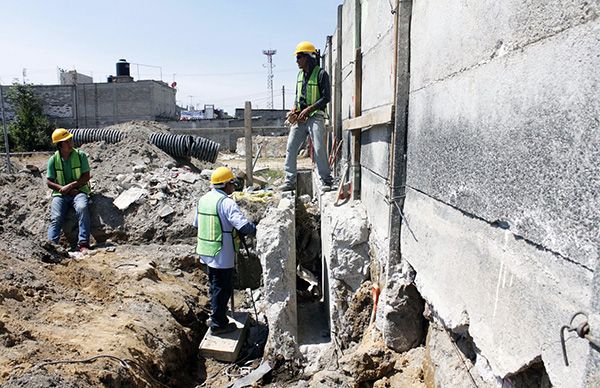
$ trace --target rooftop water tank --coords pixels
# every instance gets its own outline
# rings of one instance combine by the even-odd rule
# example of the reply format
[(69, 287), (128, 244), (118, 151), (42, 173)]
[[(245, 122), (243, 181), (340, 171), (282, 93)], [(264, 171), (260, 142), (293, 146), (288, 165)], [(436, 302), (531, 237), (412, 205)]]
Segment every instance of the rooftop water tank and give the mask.
[(116, 64), (116, 75), (119, 76), (130, 76), (130, 64), (124, 59), (120, 59)]

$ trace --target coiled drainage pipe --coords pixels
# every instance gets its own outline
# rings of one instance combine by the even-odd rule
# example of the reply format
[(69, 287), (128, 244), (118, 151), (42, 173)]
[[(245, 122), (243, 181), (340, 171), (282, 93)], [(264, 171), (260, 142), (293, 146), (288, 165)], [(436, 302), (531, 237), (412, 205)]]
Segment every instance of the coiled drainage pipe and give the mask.
[(110, 144), (116, 143), (120, 141), (124, 138), (123, 132), (116, 130), (107, 129), (89, 128), (79, 128), (70, 130), (73, 134), (74, 144), (79, 145), (86, 143), (100, 141), (104, 141)]
[(192, 156), (202, 160), (214, 163), (218, 157), (219, 143), (203, 138), (189, 135), (179, 135), (163, 133), (153, 133), (150, 137), (150, 142), (160, 148), (164, 151), (174, 156), (185, 157), (190, 157)]
[[(180, 135), (165, 133), (152, 133), (149, 140), (151, 144), (155, 145), (172, 156), (177, 157), (195, 157), (201, 160), (213, 163), (217, 160), (220, 144), (210, 140), (200, 137), (188, 135)], [(125, 136), (124, 132), (116, 130), (97, 128), (80, 128), (78, 129), (70, 129), (74, 136), (73, 138), (76, 145), (80, 145), (86, 143), (100, 141), (104, 141), (111, 144), (121, 141)]]

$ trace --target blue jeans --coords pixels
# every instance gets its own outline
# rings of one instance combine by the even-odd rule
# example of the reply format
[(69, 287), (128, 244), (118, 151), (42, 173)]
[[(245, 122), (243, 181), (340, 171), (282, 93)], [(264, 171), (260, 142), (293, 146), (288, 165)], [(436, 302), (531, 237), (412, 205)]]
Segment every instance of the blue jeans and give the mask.
[(226, 315), (228, 302), (233, 292), (233, 268), (223, 269), (208, 267), (208, 273), (211, 298), (211, 327), (215, 328), (219, 327), (223, 327), (227, 325), (229, 321)]
[(89, 244), (90, 228), (90, 216), (88, 206), (88, 196), (84, 193), (80, 193), (75, 196), (66, 195), (53, 197), (51, 207), (51, 220), (48, 232), (48, 239), (54, 243), (58, 243), (63, 222), (70, 206), (74, 207), (78, 219), (79, 229), (78, 244)]
[(293, 185), (296, 181), (297, 165), (297, 155), (300, 147), (309, 133), (310, 134), (314, 149), (314, 158), (316, 163), (319, 176), (323, 184), (332, 185), (332, 180), (330, 170), (327, 158), (327, 152), (325, 146), (325, 127), (323, 118), (312, 116), (307, 119), (307, 121), (293, 125), (290, 129), (287, 145), (285, 165), (284, 167), (285, 173), (285, 183)]

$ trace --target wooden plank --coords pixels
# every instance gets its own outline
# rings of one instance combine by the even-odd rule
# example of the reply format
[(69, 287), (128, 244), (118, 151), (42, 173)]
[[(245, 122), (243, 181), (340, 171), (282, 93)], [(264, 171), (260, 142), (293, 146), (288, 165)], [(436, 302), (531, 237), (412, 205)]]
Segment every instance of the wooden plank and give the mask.
[(253, 185), (253, 179), (252, 164), (253, 160), (252, 149), (252, 109), (250, 101), (246, 101), (245, 104), (244, 114), (245, 136), (246, 165), (246, 187), (249, 187)]
[(392, 122), (393, 112), (393, 105), (389, 104), (366, 112), (362, 114), (362, 116), (350, 119), (343, 120), (343, 130), (349, 130), (360, 129), (380, 124), (386, 124)]
[(237, 330), (229, 333), (214, 335), (208, 330), (200, 344), (199, 351), (200, 355), (206, 358), (213, 358), (220, 361), (229, 362), (234, 362), (238, 356), (246, 336), (246, 326), (249, 318), (249, 314), (245, 312), (234, 312), (234, 318), (229, 317), (229, 322), (235, 322), (237, 326)]

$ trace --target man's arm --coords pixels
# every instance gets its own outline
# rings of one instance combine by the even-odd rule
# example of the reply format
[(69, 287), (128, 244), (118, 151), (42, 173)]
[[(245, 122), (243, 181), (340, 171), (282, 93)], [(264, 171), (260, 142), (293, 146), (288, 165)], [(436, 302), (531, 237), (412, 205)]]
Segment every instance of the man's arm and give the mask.
[(60, 185), (54, 182), (49, 181), (48, 185), (49, 187), (51, 182), (55, 187), (50, 187), (56, 190), (57, 190), (62, 194), (71, 195), (75, 195), (79, 193), (79, 188), (83, 187), (90, 179), (90, 173), (89, 171), (82, 174), (79, 179), (68, 184), (64, 186), (60, 186)]
[(230, 198), (223, 199), (223, 212), (227, 219), (232, 225), (234, 228), (244, 235), (254, 235), (256, 232), (256, 226), (250, 221), (246, 218), (239, 208), (235, 201)]

